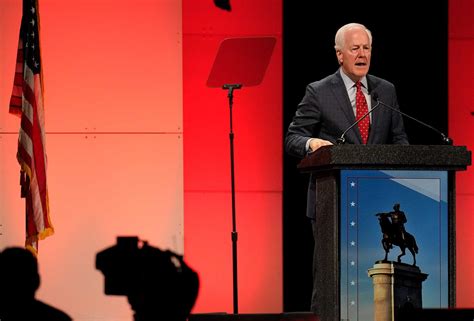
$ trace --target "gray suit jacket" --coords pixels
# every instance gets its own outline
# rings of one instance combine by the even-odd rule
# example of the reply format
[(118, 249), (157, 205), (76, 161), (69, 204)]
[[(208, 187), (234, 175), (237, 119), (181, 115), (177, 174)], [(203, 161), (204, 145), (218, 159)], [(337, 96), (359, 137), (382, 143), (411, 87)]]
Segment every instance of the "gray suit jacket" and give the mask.
[[(291, 155), (302, 158), (306, 156), (306, 143), (308, 139), (313, 137), (327, 140), (335, 143), (345, 130), (356, 121), (354, 113), (342, 78), (338, 72), (321, 80), (312, 83), (307, 86), (305, 95), (300, 104), (288, 129), (285, 139), (285, 149)], [(372, 120), (367, 144), (409, 144), (404, 128), (402, 116), (398, 113), (382, 105), (372, 112)], [(368, 89), (373, 98), (375, 92), (379, 100), (395, 108), (399, 109), (395, 88), (393, 84), (385, 80), (371, 75), (367, 75)], [(314, 218), (315, 193), (314, 186), (314, 177), (311, 176), (308, 193), (307, 216)], [(347, 144), (361, 144), (362, 142), (358, 127), (354, 126), (345, 136)], [(376, 102), (372, 101), (372, 106), (376, 106)]]

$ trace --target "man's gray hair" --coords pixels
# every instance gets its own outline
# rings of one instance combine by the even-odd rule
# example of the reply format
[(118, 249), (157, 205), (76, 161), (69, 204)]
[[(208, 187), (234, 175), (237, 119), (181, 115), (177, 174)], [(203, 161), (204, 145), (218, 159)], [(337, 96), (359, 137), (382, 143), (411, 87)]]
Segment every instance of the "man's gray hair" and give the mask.
[(334, 46), (336, 50), (340, 50), (344, 47), (345, 41), (345, 35), (348, 30), (353, 29), (360, 29), (365, 30), (369, 38), (370, 45), (372, 45), (372, 36), (371, 31), (364, 26), (364, 25), (357, 23), (350, 23), (341, 27), (337, 32), (335, 36), (335, 46)]

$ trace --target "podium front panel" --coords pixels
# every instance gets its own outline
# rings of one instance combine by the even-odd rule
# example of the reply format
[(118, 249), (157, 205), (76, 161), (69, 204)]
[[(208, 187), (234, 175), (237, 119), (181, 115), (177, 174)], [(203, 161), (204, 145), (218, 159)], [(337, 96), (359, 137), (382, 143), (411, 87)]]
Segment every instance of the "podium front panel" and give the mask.
[[(449, 283), (448, 238), (448, 171), (368, 170), (340, 170), (340, 228), (339, 232), (340, 278), (340, 319), (365, 321), (374, 319), (375, 303), (380, 304), (380, 289), (375, 289), (375, 283), (369, 272), (378, 263), (387, 263), (396, 262), (392, 266), (400, 267), (401, 271), (417, 270), (419, 275), (427, 278), (419, 282), (420, 289), (416, 289), (417, 285), (406, 285), (401, 283), (411, 282), (405, 278), (401, 281), (392, 281), (390, 298), (396, 309), (411, 304), (416, 306), (421, 304), (423, 308), (448, 308)], [(406, 245), (405, 254), (397, 261), (404, 243)], [(387, 247), (388, 253), (385, 261), (385, 250), (383, 244)], [(415, 256), (411, 254), (410, 249), (414, 250)]]

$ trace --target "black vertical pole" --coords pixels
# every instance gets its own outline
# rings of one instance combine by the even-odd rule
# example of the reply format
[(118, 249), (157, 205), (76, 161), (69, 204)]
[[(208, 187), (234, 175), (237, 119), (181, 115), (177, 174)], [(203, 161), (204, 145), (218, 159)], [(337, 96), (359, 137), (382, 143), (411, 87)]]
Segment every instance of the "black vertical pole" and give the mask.
[(238, 293), (237, 270), (237, 244), (238, 234), (236, 228), (236, 221), (235, 198), (235, 186), (234, 163), (234, 144), (233, 121), (232, 117), (233, 99), (233, 89), (239, 89), (243, 86), (240, 84), (227, 84), (223, 86), (223, 89), (228, 89), (228, 94), (230, 117), (230, 131), (229, 135), (230, 143), (231, 176), (231, 186), (232, 208), (232, 231), (231, 235), (232, 243), (233, 277), (233, 310), (234, 314), (238, 314)]

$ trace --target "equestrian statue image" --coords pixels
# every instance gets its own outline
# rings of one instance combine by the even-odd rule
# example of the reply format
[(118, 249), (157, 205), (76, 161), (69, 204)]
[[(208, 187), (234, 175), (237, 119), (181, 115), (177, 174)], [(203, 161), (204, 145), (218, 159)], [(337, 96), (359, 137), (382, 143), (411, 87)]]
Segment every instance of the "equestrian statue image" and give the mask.
[(407, 248), (412, 253), (413, 259), (413, 266), (416, 266), (416, 255), (418, 252), (418, 247), (414, 236), (406, 231), (404, 225), (407, 221), (406, 214), (402, 211), (400, 211), (400, 204), (394, 204), (393, 208), (394, 211), (386, 213), (381, 213), (375, 214), (378, 218), (383, 236), (381, 241), (385, 252), (385, 257), (383, 261), (387, 263), (388, 254), (393, 245), (398, 246), (401, 251), (397, 258), (398, 263), (401, 263), (401, 257), (404, 256)]

